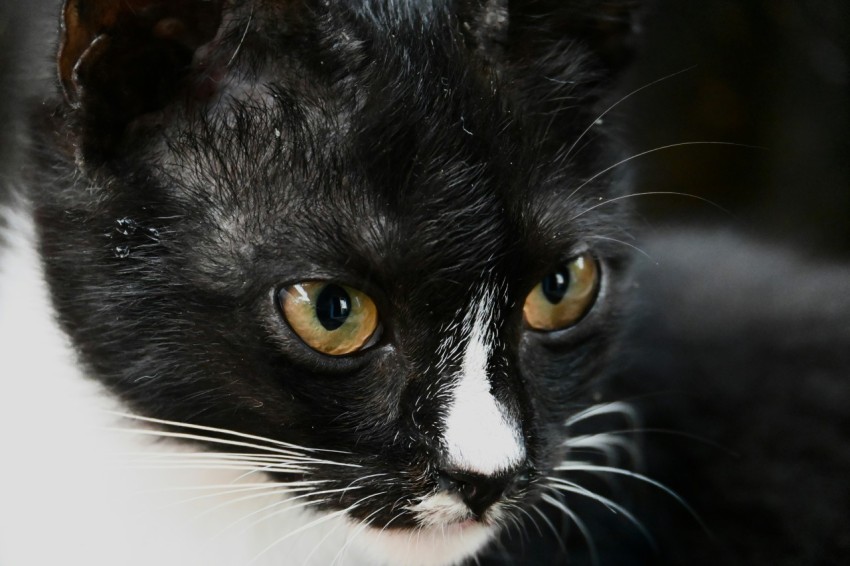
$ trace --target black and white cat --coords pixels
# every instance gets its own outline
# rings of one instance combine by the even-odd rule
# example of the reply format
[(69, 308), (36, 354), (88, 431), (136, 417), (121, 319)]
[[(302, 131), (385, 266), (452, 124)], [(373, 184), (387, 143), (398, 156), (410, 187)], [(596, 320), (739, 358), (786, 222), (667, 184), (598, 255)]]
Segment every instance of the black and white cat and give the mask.
[[(746, 365), (753, 358), (717, 316), (732, 309), (731, 321), (771, 324), (757, 316), (741, 316), (766, 296), (762, 287), (738, 310), (712, 304), (705, 270), (649, 269), (640, 301), (629, 273), (629, 216), (613, 142), (599, 121), (613, 76), (629, 56), (635, 6), (630, 1), (323, 0), (67, 0), (62, 9), (58, 54), (59, 88), (34, 114), (26, 175), (5, 214), (0, 336), (3, 351), (0, 564), (306, 564), (613, 563), (777, 562), (763, 535), (752, 532), (753, 551), (725, 548), (735, 531), (716, 522), (711, 500), (749, 487), (730, 464), (727, 483), (707, 472), (701, 452), (635, 437), (637, 407), (643, 406), (647, 426), (683, 431), (739, 449), (721, 433), (730, 399), (701, 411), (688, 409), (712, 397), (700, 387), (773, 410), (739, 375), (763, 371)], [(800, 348), (826, 359), (835, 402), (847, 395), (846, 324)], [(766, 453), (761, 461), (781, 468), (789, 459), (842, 475), (847, 421), (812, 424), (804, 433), (833, 431), (834, 458), (827, 462)], [(847, 274), (824, 266), (823, 292), (836, 300), (814, 320), (843, 320)], [(701, 344), (696, 352), (741, 352), (741, 358), (717, 356), (718, 374), (701, 380), (686, 344)], [(712, 487), (695, 513), (723, 538), (718, 546), (668, 484), (693, 501), (693, 487)], [(729, 261), (729, 283), (765, 255), (731, 241), (747, 260)], [(668, 238), (657, 245), (664, 257), (688, 257), (694, 241)], [(798, 524), (817, 525), (826, 514), (813, 506), (797, 512)], [(657, 395), (672, 387), (684, 389), (672, 407)], [(781, 321), (802, 319), (780, 307), (772, 310)], [(792, 273), (799, 262), (782, 260), (775, 271)], [(824, 493), (838, 498), (848, 493), (840, 482)], [(825, 555), (838, 557), (847, 549), (840, 541)], [(839, 512), (830, 525), (847, 525), (847, 515)]]

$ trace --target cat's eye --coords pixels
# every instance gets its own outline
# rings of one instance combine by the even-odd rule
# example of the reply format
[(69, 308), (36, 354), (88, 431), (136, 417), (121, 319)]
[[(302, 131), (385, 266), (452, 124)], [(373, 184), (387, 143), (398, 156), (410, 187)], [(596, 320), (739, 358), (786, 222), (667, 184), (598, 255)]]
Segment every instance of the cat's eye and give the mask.
[(283, 288), (278, 295), (281, 309), (287, 322), (292, 329), (308, 346), (321, 353), (333, 356), (340, 356), (354, 353), (369, 347), (379, 331), (379, 323), (377, 307), (371, 298), (362, 292), (348, 286), (325, 282), (306, 282)]
[(570, 327), (578, 322), (588, 313), (596, 298), (599, 286), (599, 267), (595, 259), (589, 254), (585, 253), (573, 259), (559, 270), (549, 274), (533, 289), (526, 299), (523, 311), (526, 324), (532, 329), (549, 332)]

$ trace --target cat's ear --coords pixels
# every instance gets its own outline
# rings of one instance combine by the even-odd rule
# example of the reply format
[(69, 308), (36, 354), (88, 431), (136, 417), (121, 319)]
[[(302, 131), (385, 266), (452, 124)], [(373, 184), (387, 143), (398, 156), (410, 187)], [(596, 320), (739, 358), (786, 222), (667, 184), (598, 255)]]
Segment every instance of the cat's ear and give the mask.
[(82, 131), (82, 144), (92, 144), (97, 137), (101, 144), (109, 144), (135, 118), (164, 107), (185, 87), (184, 83), (197, 49), (212, 40), (220, 27), (223, 0), (66, 0), (63, 9), (60, 47), (57, 60), (59, 78), (67, 102)]
[(557, 50), (577, 45), (582, 46), (600, 77), (611, 77), (625, 67), (634, 54), (642, 4), (642, 0), (469, 0), (465, 5), (467, 20), (465, 28), (482, 51), (495, 58), (521, 64), (534, 64), (544, 59), (558, 56)]

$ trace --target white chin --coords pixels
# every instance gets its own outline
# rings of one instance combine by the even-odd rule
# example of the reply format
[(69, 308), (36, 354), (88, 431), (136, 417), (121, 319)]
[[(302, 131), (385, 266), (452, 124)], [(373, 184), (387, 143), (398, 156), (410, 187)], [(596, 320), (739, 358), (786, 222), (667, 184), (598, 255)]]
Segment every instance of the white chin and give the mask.
[(476, 522), (466, 522), (440, 527), (430, 527), (419, 529), (386, 529), (366, 528), (358, 538), (357, 544), (359, 552), (370, 557), (373, 564), (400, 566), (446, 566), (458, 564), (482, 550), (495, 536), (499, 529)]

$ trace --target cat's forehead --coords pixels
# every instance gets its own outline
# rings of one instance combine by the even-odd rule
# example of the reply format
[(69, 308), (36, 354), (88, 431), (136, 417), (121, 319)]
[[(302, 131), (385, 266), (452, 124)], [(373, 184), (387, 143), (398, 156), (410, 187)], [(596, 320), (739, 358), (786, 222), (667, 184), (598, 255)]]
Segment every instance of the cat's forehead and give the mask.
[[(555, 262), (581, 241), (583, 221), (573, 222), (601, 193), (593, 184), (572, 195), (583, 179), (563, 162), (564, 145), (549, 144), (551, 121), (523, 102), (481, 55), (467, 46), (452, 17), (424, 18), (420, 11), (382, 9), (362, 15), (367, 24), (342, 29), (339, 42), (311, 44), (306, 51), (287, 50), (284, 57), (262, 59), (254, 72), (232, 78), (214, 108), (204, 116), (179, 124), (169, 142), (166, 182), (211, 230), (198, 251), (217, 262), (253, 263), (259, 254), (275, 261), (298, 259), (319, 269), (345, 267), (352, 272), (384, 273), (387, 280), (412, 270), (458, 280), (479, 276), (504, 264)], [(395, 18), (391, 34), (375, 21)]]

